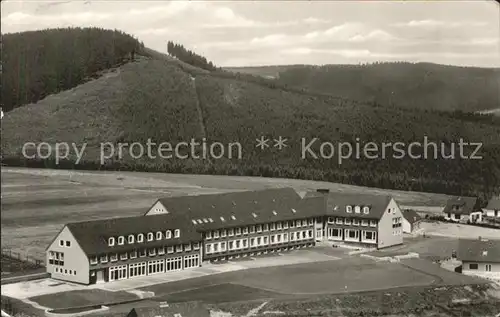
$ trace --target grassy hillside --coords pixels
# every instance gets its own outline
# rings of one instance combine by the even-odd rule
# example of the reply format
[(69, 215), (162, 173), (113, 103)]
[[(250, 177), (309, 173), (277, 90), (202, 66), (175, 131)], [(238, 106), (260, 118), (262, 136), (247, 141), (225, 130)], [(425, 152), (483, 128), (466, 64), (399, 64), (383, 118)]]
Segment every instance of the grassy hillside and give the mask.
[(279, 82), (290, 86), (303, 88), (316, 92), (320, 92), (355, 100), (373, 102), (387, 106), (409, 108), (443, 110), (457, 110), (468, 112), (495, 109), (500, 103), (500, 69), (493, 69), (449, 66), (426, 63), (379, 63), (367, 65), (336, 65), (314, 66), (302, 65), (229, 68), (228, 70), (256, 75), (279, 77)]
[[(76, 167), (95, 169), (103, 168), (190, 173), (275, 176), (295, 178), (323, 180), (376, 187), (449, 193), (489, 193), (500, 190), (500, 125), (474, 117), (459, 119), (447, 113), (420, 111), (403, 111), (283, 90), (217, 73), (189, 72), (181, 63), (158, 56), (154, 58), (144, 58), (111, 71), (100, 78), (59, 94), (50, 96), (39, 102), (9, 111), (2, 121), (2, 155), (8, 164), (37, 164), (20, 160), (23, 142), (74, 142), (79, 145), (87, 143), (85, 160)], [(478, 161), (433, 159), (425, 160), (382, 158), (373, 160), (352, 158), (339, 164), (335, 156), (331, 159), (301, 158), (300, 138), (306, 138), (307, 144), (314, 136), (329, 142), (361, 140), (361, 145), (367, 142), (405, 142), (422, 141), (425, 135), (432, 140), (450, 142), (463, 138), (468, 141), (485, 143), (481, 152), (485, 159)], [(100, 142), (139, 142), (145, 145), (149, 137), (155, 142), (176, 142), (195, 138), (199, 141), (205, 136), (209, 142), (239, 142), (242, 146), (242, 158), (200, 159), (134, 159), (125, 153), (122, 160), (116, 157), (107, 161), (105, 166), (100, 166), (98, 151)], [(289, 146), (281, 151), (273, 147), (262, 151), (255, 147), (255, 140), (263, 135), (272, 138), (285, 137)], [(60, 167), (75, 167), (72, 162), (63, 162)], [(42, 165), (53, 166), (54, 162), (48, 159)], [(312, 146), (314, 152), (319, 153), (318, 146)]]

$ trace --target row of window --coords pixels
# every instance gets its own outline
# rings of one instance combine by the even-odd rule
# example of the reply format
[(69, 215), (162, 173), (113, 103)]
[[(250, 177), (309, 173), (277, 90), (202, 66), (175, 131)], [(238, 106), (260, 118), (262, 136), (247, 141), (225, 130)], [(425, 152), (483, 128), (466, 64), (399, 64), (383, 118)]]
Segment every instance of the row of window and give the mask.
[[(329, 238), (340, 239), (340, 240), (344, 239), (344, 237), (349, 240), (359, 240), (360, 234), (360, 230), (346, 229), (333, 228), (329, 228), (328, 233), (329, 234)], [(368, 231), (362, 230), (361, 233), (361, 238), (362, 240), (375, 241), (377, 236), (376, 232), (372, 231)]]
[(63, 261), (64, 261), (64, 252), (50, 251), (49, 252), (49, 260), (52, 259)]
[(291, 241), (298, 241), (312, 239), (313, 237), (313, 230), (305, 230), (301, 231), (276, 234), (268, 236), (256, 237), (227, 241), (212, 243), (207, 243), (205, 246), (205, 250), (206, 254), (210, 254), (214, 253), (245, 249), (249, 247), (255, 247), (266, 246), (270, 244), (274, 244), (285, 243)]
[(353, 213), (353, 209), (355, 214), (356, 212), (357, 214), (361, 213), (361, 209), (363, 212), (363, 214), (369, 214), (370, 208), (367, 206), (362, 207), (360, 206), (353, 206), (347, 205), (346, 208), (346, 212), (349, 213)]
[[(155, 233), (151, 232), (147, 233), (147, 241), (150, 242), (156, 240), (158, 241), (164, 239), (172, 239), (172, 230), (166, 230), (165, 232), (159, 231)], [(128, 235), (127, 240), (127, 244), (140, 243), (144, 243), (144, 234), (141, 233), (136, 236), (133, 234)], [(120, 235), (117, 239), (117, 245), (125, 245), (125, 237)], [(115, 242), (115, 237), (108, 237), (108, 246), (114, 246), (116, 241)], [(174, 238), (180, 238), (180, 229), (175, 229), (173, 235)]]
[[(469, 265), (469, 269), (472, 270), (477, 270), (479, 269), (479, 265), (476, 263), (470, 263)], [(490, 264), (485, 264), (485, 271), (490, 272), (492, 271), (492, 265)]]
[(194, 250), (199, 250), (200, 246), (199, 243), (193, 243), (192, 245), (190, 244), (173, 246), (153, 248), (147, 249), (140, 249), (139, 251), (135, 250), (119, 254), (115, 253), (109, 255), (105, 254), (100, 256), (101, 257), (94, 256), (90, 258), (90, 264), (93, 265), (97, 264), (99, 260), (101, 264), (102, 263), (115, 262), (119, 260), (117, 259), (123, 260), (134, 259), (138, 257), (146, 257), (147, 255), (152, 256), (167, 254), (186, 252)]
[(238, 236), (242, 235), (252, 234), (256, 232), (258, 233), (279, 230), (291, 228), (298, 228), (310, 226), (314, 226), (314, 218), (299, 220), (291, 221), (282, 221), (268, 224), (258, 225), (253, 225), (244, 227), (216, 230), (206, 232), (205, 238), (209, 240), (213, 238), (216, 239), (221, 237), (232, 236)]
[(338, 218), (329, 217), (328, 219), (328, 223), (333, 224), (341, 224), (359, 226), (357, 225), (365, 226), (376, 227), (377, 225), (377, 221), (375, 220), (368, 220), (364, 219), (360, 220), (360, 219), (341, 218), (337, 217)]
[(200, 258), (198, 254), (193, 255), (177, 257), (155, 260), (145, 262), (135, 263), (127, 265), (115, 266), (108, 269), (110, 281), (119, 280), (141, 276), (151, 275), (168, 272), (175, 271), (197, 267), (200, 265)]
[(65, 240), (59, 240), (59, 246), (62, 247), (71, 247), (71, 241)]
[[(194, 225), (198, 224), (209, 223), (213, 223), (214, 221), (212, 218), (208, 217), (209, 218), (193, 219), (192, 218), (192, 222)], [(252, 212), (251, 214), (253, 217), (254, 218), (258, 218), (258, 216), (256, 213)], [(232, 215), (230, 216), (231, 220), (237, 220), (236, 216), (234, 215)], [(226, 219), (222, 216), (220, 216), (221, 223), (222, 222), (226, 222)], [(296, 214), (297, 212), (297, 210), (292, 208), (291, 211), (292, 213)], [(274, 216), (277, 216), (278, 214), (274, 209), (272, 212)]]
[(55, 271), (56, 273), (68, 275), (76, 275), (76, 270), (70, 270), (57, 267), (56, 266)]
[(393, 230), (393, 236), (400, 235), (402, 234), (402, 230)]

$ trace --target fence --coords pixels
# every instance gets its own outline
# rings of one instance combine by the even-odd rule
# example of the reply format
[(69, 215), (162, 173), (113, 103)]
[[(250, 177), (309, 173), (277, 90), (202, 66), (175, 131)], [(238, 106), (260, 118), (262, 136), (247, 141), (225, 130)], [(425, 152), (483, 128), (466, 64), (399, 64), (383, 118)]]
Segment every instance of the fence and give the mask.
[(16, 261), (19, 263), (25, 263), (29, 265), (26, 265), (32, 268), (40, 268), (45, 267), (45, 265), (44, 261), (36, 258), (27, 254), (26, 255), (22, 255), (21, 253), (13, 251), (10, 249), (6, 248), (2, 248), (1, 250), (2, 256), (2, 267), (4, 264), (5, 260)]

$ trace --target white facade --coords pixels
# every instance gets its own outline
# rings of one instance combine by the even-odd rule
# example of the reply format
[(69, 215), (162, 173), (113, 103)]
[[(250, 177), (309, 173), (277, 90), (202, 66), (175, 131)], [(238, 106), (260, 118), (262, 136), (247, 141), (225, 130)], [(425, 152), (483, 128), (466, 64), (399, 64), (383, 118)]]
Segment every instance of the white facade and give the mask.
[(407, 219), (403, 217), (403, 232), (406, 233), (411, 233), (412, 231), (412, 227), (410, 223)]
[(488, 217), (497, 218), (499, 218), (500, 220), (500, 210), (487, 209), (483, 209), (484, 215)]
[(463, 261), (462, 266), (462, 273), (466, 275), (476, 276), (489, 279), (498, 280), (500, 281), (500, 263), (488, 262), (475, 262)]
[(478, 212), (472, 212), (469, 214), (446, 213), (444, 217), (446, 220), (450, 220), (460, 222), (465, 222), (469, 221), (474, 222), (482, 222), (483, 213), (480, 211), (476, 211)]

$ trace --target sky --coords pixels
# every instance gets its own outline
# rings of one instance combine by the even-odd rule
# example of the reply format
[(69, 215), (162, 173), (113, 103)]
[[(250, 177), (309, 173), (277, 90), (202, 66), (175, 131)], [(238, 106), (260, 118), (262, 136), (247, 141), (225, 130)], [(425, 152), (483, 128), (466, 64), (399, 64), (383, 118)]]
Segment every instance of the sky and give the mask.
[(34, 1), (8, 0), (1, 3), (1, 23), (2, 33), (9, 33), (49, 28), (75, 26), (94, 26), (112, 29), (119, 29), (135, 36), (148, 47), (161, 52), (167, 52), (167, 41), (178, 42), (213, 61), (218, 66), (245, 66), (299, 64), (354, 64), (387, 61), (430, 62), (452, 65), (488, 67), (500, 67), (500, 5), (495, 0), (453, 1), (375, 1), (371, 0), (359, 1), (253, 1), (249, 0), (229, 1), (190, 1), (186, 0), (164, 1), (103, 1), (91, 0), (69, 1)]

